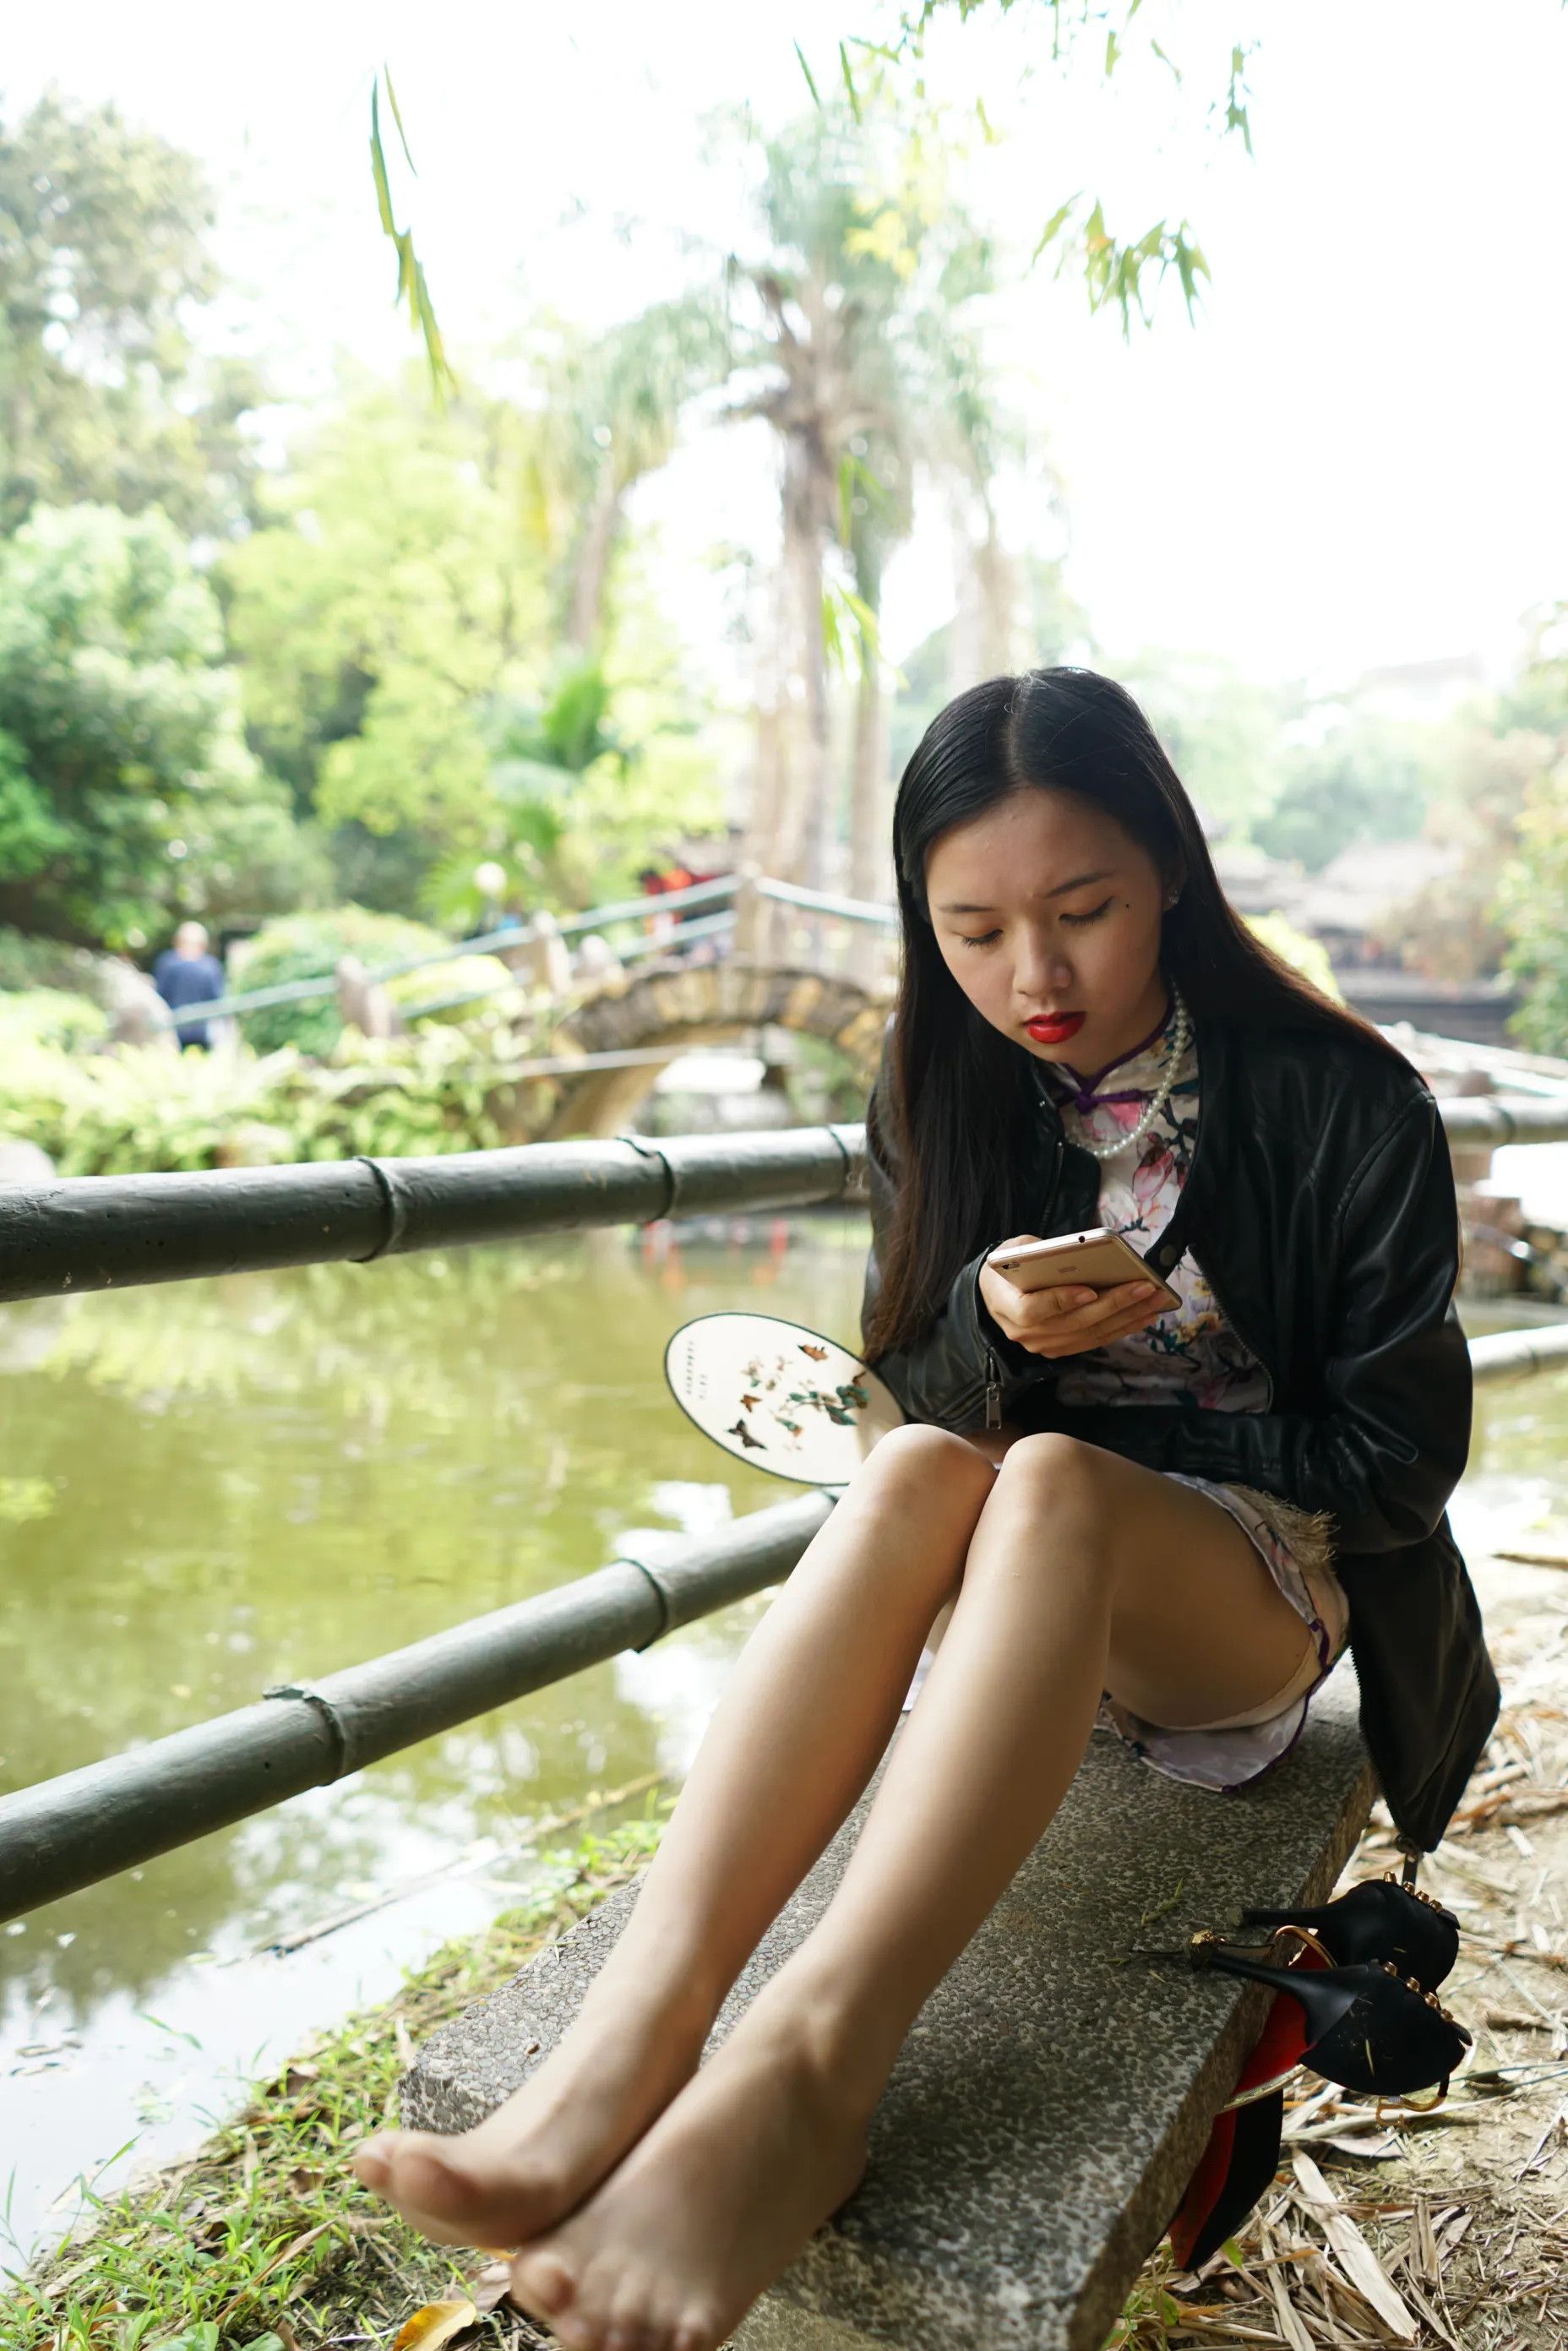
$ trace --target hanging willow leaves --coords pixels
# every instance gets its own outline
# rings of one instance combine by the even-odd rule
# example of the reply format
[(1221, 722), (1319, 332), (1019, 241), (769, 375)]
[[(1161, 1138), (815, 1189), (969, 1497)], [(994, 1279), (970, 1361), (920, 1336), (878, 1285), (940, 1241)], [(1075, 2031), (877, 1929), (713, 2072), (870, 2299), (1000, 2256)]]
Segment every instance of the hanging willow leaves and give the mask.
[[(1136, 238), (1122, 240), (1109, 229), (1100, 198), (1084, 214), (1082, 190), (1059, 206), (1040, 233), (1030, 260), (1037, 263), (1051, 246), (1058, 246), (1058, 275), (1074, 264), (1084, 278), (1092, 309), (1113, 306), (1121, 314), (1124, 334), (1129, 336), (1134, 315), (1147, 325), (1153, 292), (1168, 274), (1175, 272), (1190, 318), (1208, 266), (1188, 222), (1171, 228), (1163, 219)], [(936, 20), (956, 15), (962, 24), (993, 5), (998, 15), (1022, 16), (1029, 9), (1049, 20), (1051, 62), (1068, 69), (1083, 37), (1103, 34), (1097, 71), (1107, 84), (1134, 47), (1142, 47), (1168, 74), (1176, 89), (1185, 88), (1183, 67), (1152, 33), (1135, 24), (1143, 0), (923, 0), (904, 16), (894, 52), (900, 61), (920, 67), (927, 31)], [(1222, 139), (1235, 132), (1252, 155), (1247, 70), (1256, 43), (1240, 40), (1230, 45), (1224, 86), (1207, 109), (1207, 120)]]
[[(437, 319), (430, 298), (424, 270), (415, 253), (412, 230), (399, 230), (396, 225), (380, 125), (379, 96), (382, 75), (372, 81), (371, 117), (371, 160), (380, 219), (384, 233), (392, 243), (398, 256), (398, 279), (394, 302), (400, 307), (406, 303), (412, 329), (423, 338), (436, 405), (444, 408), (449, 392), (458, 390), (457, 378), (446, 357)], [(389, 71), (384, 72), (389, 104), (410, 172), (415, 169)]]

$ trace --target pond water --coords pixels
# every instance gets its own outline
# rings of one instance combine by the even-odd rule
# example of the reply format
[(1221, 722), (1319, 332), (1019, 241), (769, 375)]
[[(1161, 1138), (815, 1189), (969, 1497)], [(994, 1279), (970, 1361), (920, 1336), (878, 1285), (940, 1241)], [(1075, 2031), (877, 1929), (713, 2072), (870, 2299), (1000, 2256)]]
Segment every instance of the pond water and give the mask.
[[(268, 1685), (322, 1675), (591, 1571), (647, 1531), (701, 1531), (795, 1490), (733, 1461), (697, 1435), (665, 1395), (660, 1365), (667, 1335), (695, 1313), (756, 1306), (853, 1341), (866, 1234), (858, 1219), (821, 1216), (718, 1228), (675, 1245), (659, 1229), (139, 1290), (0, 1310), (0, 1792), (247, 1703)], [(251, 2074), (361, 2000), (376, 1998), (446, 1936), (476, 1928), (529, 1883), (531, 1826), (651, 1773), (683, 1770), (759, 1600), (570, 1681), (0, 1929), (0, 2204), (21, 2247), (69, 2217), (78, 2174), (112, 2187), (134, 2165), (187, 2146)], [(1455, 1520), (1477, 1552), (1568, 1524), (1568, 1377), (1489, 1392)], [(399, 1898), (285, 1955), (268, 1948), (392, 1892)]]
[[(866, 1235), (858, 1218), (813, 1217), (721, 1228), (694, 1241), (614, 1232), (358, 1268), (324, 1266), (0, 1310), (0, 1793), (248, 1703), (268, 1685), (319, 1677), (599, 1568), (640, 1532), (702, 1530), (799, 1490), (734, 1462), (694, 1430), (666, 1395), (660, 1368), (666, 1337), (695, 1313), (746, 1304), (853, 1340)], [(516, 1896), (532, 1865), (515, 1851), (533, 1823), (686, 1760), (758, 1602), (564, 1684), (0, 1929), (0, 2202), (19, 2241), (31, 2241), (78, 2172), (115, 2182), (133, 2162), (185, 2145), (265, 2057), (284, 2055), (303, 2031), (391, 1988), (399, 1969)], [(455, 1862), (460, 1873), (282, 1958), (267, 1946)]]

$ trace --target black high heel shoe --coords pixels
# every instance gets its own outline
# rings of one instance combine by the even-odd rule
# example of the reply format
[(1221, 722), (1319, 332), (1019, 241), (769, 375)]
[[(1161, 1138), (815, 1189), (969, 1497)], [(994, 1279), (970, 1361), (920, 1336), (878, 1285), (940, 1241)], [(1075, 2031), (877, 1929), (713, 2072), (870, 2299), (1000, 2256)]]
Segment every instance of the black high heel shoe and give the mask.
[(1459, 1930), (1457, 1917), (1433, 1898), (1391, 1878), (1360, 1884), (1333, 1902), (1320, 1907), (1291, 1909), (1246, 1908), (1241, 1914), (1243, 1924), (1276, 1928), (1293, 1927), (1309, 1930), (1338, 1966), (1391, 1960), (1402, 1976), (1415, 1979), (1424, 1992), (1432, 1992), (1447, 1979), (1458, 1957)]
[(1324, 2078), (1362, 2095), (1392, 2098), (1446, 2083), (1470, 2044), (1470, 2036), (1415, 1978), (1405, 1979), (1389, 1961), (1370, 1961), (1318, 1969), (1281, 1968), (1251, 1952), (1233, 1949), (1216, 1938), (1199, 1935), (1191, 1947), (1191, 1963), (1263, 1983), (1299, 2002), (1306, 2019), (1307, 2039), (1301, 2061)]

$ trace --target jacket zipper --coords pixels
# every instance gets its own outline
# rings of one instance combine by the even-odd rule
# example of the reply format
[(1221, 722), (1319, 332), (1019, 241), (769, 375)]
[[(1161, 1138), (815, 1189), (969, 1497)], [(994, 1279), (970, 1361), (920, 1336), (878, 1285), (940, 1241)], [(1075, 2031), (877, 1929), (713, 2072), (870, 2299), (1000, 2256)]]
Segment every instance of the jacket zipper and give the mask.
[(999, 1431), (1002, 1422), (1000, 1404), (1001, 1391), (999, 1371), (993, 1350), (988, 1345), (986, 1351), (985, 1426), (988, 1432)]

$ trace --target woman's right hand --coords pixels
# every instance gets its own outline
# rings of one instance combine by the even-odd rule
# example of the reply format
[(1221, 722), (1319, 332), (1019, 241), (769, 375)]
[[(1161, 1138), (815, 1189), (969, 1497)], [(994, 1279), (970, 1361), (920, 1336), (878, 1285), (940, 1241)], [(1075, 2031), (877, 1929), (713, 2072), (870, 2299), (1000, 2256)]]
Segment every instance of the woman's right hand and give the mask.
[[(1006, 1337), (1035, 1354), (1051, 1360), (1089, 1351), (1151, 1324), (1164, 1311), (1156, 1283), (1134, 1281), (1100, 1291), (1082, 1286), (1025, 1291), (988, 1263), (979, 1274), (979, 1291), (986, 1307)], [(1016, 1236), (998, 1248), (1014, 1249), (1038, 1236)]]

